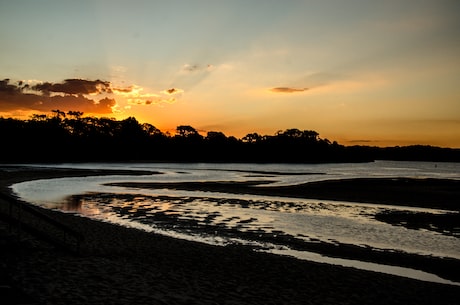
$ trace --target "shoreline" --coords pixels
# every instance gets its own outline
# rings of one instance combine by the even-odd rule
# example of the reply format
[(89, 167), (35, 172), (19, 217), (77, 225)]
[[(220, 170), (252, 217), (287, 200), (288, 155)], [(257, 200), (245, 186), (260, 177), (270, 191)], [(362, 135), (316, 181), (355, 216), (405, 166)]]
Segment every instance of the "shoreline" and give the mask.
[[(75, 255), (49, 245), (23, 232), (18, 239), (16, 232), (10, 233), (3, 226), (0, 231), (4, 239), (6, 251), (2, 253), (3, 266), (14, 284), (22, 288), (24, 292), (42, 303), (51, 304), (97, 304), (101, 303), (122, 304), (138, 303), (149, 304), (274, 304), (278, 303), (297, 304), (453, 304), (460, 296), (460, 287), (426, 282), (356, 269), (304, 261), (293, 258), (264, 253), (257, 253), (240, 246), (218, 247), (180, 240), (83, 218), (72, 214), (42, 209), (44, 213), (82, 233), (85, 237), (82, 254)], [(35, 171), (2, 173), (0, 181), (2, 191), (9, 190), (7, 184), (38, 178), (48, 178), (77, 175), (112, 174), (105, 171), (55, 171), (41, 172)]]

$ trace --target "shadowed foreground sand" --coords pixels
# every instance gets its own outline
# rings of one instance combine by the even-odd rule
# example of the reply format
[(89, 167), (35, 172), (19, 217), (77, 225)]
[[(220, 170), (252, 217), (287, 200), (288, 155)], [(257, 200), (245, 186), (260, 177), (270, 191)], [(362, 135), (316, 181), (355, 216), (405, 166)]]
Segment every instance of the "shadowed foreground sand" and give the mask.
[[(253, 252), (242, 247), (215, 247), (161, 236), (48, 210), (42, 211), (84, 235), (79, 254), (74, 254), (46, 243), (25, 233), (18, 236), (19, 231), (14, 229), (10, 231), (6, 223), (0, 221), (0, 261), (1, 281), (18, 289), (5, 304), (20, 304), (20, 300), (30, 300), (40, 304), (456, 304), (460, 296), (460, 287), (424, 282), (383, 274), (298, 260), (291, 258)], [(102, 172), (68, 171), (20, 172), (1, 172), (2, 191), (12, 182), (41, 177), (50, 177), (68, 175), (94, 175)]]

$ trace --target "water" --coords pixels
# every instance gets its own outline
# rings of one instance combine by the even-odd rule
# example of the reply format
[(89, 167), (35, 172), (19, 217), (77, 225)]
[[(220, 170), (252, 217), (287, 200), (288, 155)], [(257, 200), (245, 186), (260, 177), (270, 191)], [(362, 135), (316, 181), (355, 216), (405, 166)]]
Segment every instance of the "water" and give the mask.
[[(293, 255), (300, 258), (381, 271), (381, 265), (325, 257), (297, 248), (304, 243), (348, 244), (379, 249), (460, 259), (460, 241), (459, 237), (428, 230), (415, 230), (378, 221), (373, 216), (383, 211), (407, 211), (437, 214), (446, 212), (439, 210), (321, 200), (286, 198), (198, 191), (180, 191), (168, 189), (140, 189), (105, 185), (114, 182), (196, 182), (219, 181), (270, 181), (272, 185), (286, 185), (331, 179), (400, 177), (460, 179), (460, 163), (401, 162), (379, 161), (373, 163), (351, 164), (218, 164), (196, 163), (189, 164), (161, 163), (109, 164), (105, 163), (42, 165), (37, 166), (70, 168), (149, 170), (162, 173), (139, 176), (113, 176), (46, 179), (15, 184), (12, 188), (22, 199), (45, 207), (80, 213), (88, 217), (180, 238), (215, 244), (246, 243), (274, 253)], [(442, 278), (433, 279), (433, 275), (416, 273), (387, 266), (385, 270), (389, 273), (410, 276), (426, 280), (443, 282)]]

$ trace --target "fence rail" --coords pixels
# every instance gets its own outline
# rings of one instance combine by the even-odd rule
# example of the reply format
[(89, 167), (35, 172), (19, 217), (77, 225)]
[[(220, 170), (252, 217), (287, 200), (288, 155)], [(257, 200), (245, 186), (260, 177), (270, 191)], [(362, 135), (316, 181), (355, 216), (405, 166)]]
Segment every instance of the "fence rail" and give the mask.
[(84, 238), (82, 234), (61, 222), (60, 222), (39, 210), (38, 208), (22, 201), (11, 195), (0, 192), (0, 217), (4, 219), (8, 224), (10, 231), (15, 231), (19, 234), (26, 232), (40, 239), (71, 252), (79, 253), (81, 244)]

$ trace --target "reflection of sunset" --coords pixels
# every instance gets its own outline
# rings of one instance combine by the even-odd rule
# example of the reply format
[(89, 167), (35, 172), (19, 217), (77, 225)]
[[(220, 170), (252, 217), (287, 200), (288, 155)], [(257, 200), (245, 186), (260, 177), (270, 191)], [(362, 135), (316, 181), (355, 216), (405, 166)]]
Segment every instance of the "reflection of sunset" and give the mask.
[(64, 211), (69, 212), (75, 212), (85, 216), (93, 217), (94, 216), (106, 216), (107, 212), (102, 208), (93, 202), (89, 202), (82, 198), (75, 196), (70, 196), (65, 200), (60, 208)]
[(63, 203), (62, 210), (70, 212), (75, 212), (82, 213), (83, 215), (83, 211), (81, 201), (80, 199), (73, 196), (69, 196)]

